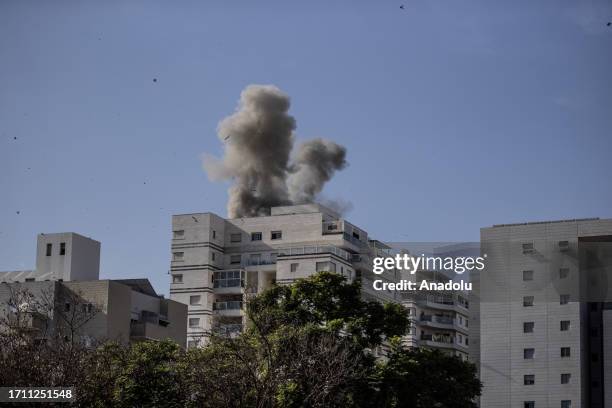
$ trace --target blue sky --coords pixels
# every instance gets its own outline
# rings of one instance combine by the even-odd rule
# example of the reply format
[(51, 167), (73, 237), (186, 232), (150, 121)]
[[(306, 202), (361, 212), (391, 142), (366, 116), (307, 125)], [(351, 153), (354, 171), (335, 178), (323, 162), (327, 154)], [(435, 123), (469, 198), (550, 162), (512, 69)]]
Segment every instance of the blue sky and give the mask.
[(384, 241), (477, 241), (480, 227), (500, 223), (612, 215), (612, 26), (612, 3), (592, 1), (464, 1), (428, 0), (402, 1), (276, 2), (199, 2), (135, 1), (129, 2), (4, 0), (0, 6), (0, 271), (34, 267), (35, 235), (40, 232), (76, 231), (102, 242), (102, 278), (148, 277), (159, 291), (167, 294), (171, 214), (212, 211), (224, 216), (228, 185), (210, 183), (201, 167), (201, 153), (222, 154), (215, 130), (219, 120), (234, 111), (241, 90), (250, 83), (275, 84), (292, 97), (292, 114), (297, 118), (297, 138), (327, 137), (347, 147), (349, 165), (325, 188), (326, 197), (350, 201), (354, 207), (347, 218)]

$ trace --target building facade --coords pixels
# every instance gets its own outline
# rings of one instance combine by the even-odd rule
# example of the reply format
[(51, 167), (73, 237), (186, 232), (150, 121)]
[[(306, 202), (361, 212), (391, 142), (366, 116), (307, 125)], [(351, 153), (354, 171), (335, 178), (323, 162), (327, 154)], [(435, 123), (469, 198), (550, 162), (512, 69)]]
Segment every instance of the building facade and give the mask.
[(322, 271), (337, 272), (351, 281), (360, 278), (362, 285), (362, 294), (365, 299), (386, 302), (403, 302), (413, 313), (413, 330), (407, 341), (410, 345), (438, 348), (463, 356), (467, 355), (466, 310), (456, 303), (449, 304), (449, 296), (457, 301), (456, 293), (442, 298), (433, 296), (417, 300), (405, 293), (394, 291), (378, 291), (373, 289), (372, 281), (380, 279), (396, 283), (400, 278), (399, 274), (375, 275), (372, 271), (373, 257), (390, 256), (391, 247), (371, 238), (366, 231), (350, 223), (335, 212), (319, 204), (273, 207), (269, 216), (232, 219), (226, 219), (211, 213), (184, 214), (172, 216), (171, 298), (188, 305), (188, 346), (200, 346), (213, 331), (229, 335), (241, 331), (246, 321), (242, 309), (245, 296), (261, 292), (275, 283), (286, 284)]
[(99, 280), (100, 243), (75, 233), (55, 233), (51, 234), (38, 234), (35, 270), (0, 272), (0, 321), (4, 322), (4, 329), (10, 329), (12, 324), (25, 325), (34, 337), (44, 339), (66, 331), (66, 325), (78, 326), (79, 336), (86, 342), (110, 340), (126, 343), (130, 341), (172, 339), (182, 346), (186, 346), (186, 324), (187, 306), (157, 294), (147, 279)]
[(587, 408), (610, 407), (612, 371), (611, 358), (612, 343), (609, 295), (612, 291), (612, 250), (612, 220), (585, 219), (564, 221), (501, 225), (481, 229), (481, 251), (487, 258), (485, 270), (473, 278), (475, 307), (470, 322), (477, 338), (471, 345), (470, 352), (479, 363), (481, 381), (484, 386), (480, 405), (488, 408), (503, 407), (532, 408), (536, 407)]

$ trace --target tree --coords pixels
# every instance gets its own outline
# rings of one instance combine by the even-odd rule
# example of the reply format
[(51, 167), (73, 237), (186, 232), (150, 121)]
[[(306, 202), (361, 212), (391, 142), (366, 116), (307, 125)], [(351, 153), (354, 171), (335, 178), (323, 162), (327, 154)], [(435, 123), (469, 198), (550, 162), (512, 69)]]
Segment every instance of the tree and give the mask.
[(429, 408), (433, 407), (446, 408), (467, 408), (476, 407), (474, 400), (480, 393), (482, 385), (476, 376), (476, 368), (473, 364), (463, 361), (458, 357), (445, 354), (437, 350), (415, 349), (410, 350), (399, 347), (392, 351), (387, 361), (379, 365), (377, 375), (380, 382), (380, 391), (379, 395), (384, 406), (392, 407)]

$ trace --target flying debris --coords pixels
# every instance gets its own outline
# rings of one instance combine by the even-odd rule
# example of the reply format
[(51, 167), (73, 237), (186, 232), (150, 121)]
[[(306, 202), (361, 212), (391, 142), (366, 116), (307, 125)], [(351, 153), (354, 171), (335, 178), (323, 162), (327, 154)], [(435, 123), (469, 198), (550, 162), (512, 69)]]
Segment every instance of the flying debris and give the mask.
[(400, 9), (404, 10), (403, 9), (405, 8), (403, 4), (401, 6), (400, 4)]
[(153, 78), (153, 82), (157, 82), (157, 78)]
[(20, 213), (20, 211), (16, 211), (16, 214), (19, 215)]
[(250, 85), (242, 91), (237, 111), (220, 122), (218, 126), (218, 137), (222, 142), (231, 137), (233, 142), (225, 144), (223, 158), (219, 159), (209, 156), (204, 157), (204, 167), (211, 180), (231, 180), (232, 184), (229, 190), (228, 213), (229, 218), (240, 218), (246, 216), (268, 215), (272, 206), (312, 203), (317, 199), (326, 182), (330, 180), (336, 171), (346, 167), (346, 148), (331, 141), (319, 138), (307, 141), (294, 149), (296, 121), (288, 112), (290, 107), (290, 97), (273, 85)]
[(609, 26), (612, 26), (612, 22), (609, 22), (605, 25)]
[(12, 138), (15, 140), (17, 140), (17, 137)]

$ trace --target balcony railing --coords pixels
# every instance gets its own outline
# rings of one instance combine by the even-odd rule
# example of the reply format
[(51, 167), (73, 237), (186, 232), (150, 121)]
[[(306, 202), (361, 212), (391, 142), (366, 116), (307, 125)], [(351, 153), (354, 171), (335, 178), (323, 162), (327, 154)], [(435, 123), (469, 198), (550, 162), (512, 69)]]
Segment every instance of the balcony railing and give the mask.
[(454, 324), (455, 320), (454, 318), (445, 316), (423, 315), (421, 316), (420, 317), (420, 321), (429, 322), (431, 322), (443, 324)]
[(333, 246), (329, 245), (323, 246), (314, 245), (312, 246), (306, 246), (286, 248), (281, 248), (277, 250), (279, 256), (289, 256), (302, 255), (324, 253), (331, 253), (336, 255), (346, 260), (350, 260), (350, 254), (346, 251), (340, 248)]
[(238, 310), (242, 309), (242, 301), (219, 301), (213, 303), (213, 310)]
[(430, 341), (438, 343), (449, 344), (455, 344), (455, 342), (454, 337), (435, 335), (427, 334), (423, 334), (420, 339), (423, 341)]

